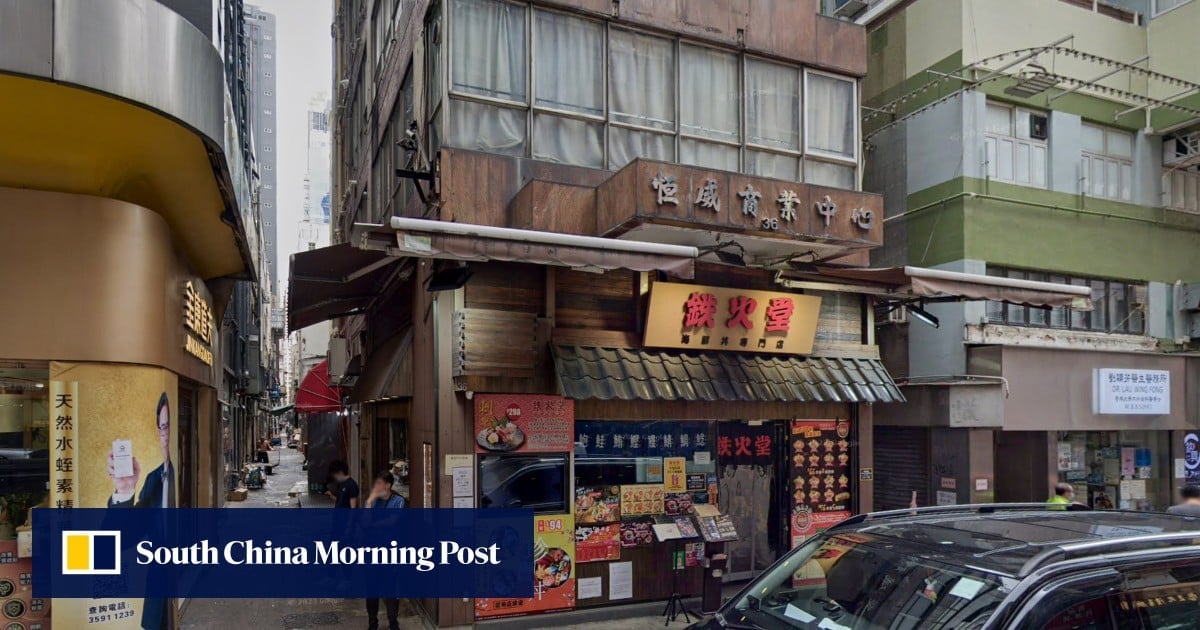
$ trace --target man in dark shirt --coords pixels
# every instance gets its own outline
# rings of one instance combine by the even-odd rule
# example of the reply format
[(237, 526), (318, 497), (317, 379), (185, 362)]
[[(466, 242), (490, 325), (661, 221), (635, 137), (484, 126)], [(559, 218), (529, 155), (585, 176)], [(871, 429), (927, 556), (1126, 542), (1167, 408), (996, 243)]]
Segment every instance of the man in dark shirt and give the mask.
[(1185, 516), (1200, 517), (1200, 485), (1186, 485), (1181, 489), (1180, 493), (1183, 500), (1180, 504), (1168, 508), (1169, 513)]
[(329, 467), (329, 472), (336, 484), (336, 494), (328, 491), (324, 494), (335, 500), (335, 508), (357, 508), (359, 504), (359, 485), (350, 477), (348, 465), (343, 461), (338, 460), (331, 463)]

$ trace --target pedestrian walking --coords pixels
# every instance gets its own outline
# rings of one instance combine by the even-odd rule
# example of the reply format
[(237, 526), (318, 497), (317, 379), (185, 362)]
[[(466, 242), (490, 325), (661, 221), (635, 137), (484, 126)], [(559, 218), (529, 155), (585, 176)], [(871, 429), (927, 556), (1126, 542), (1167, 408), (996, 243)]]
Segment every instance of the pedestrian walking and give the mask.
[(325, 495), (335, 500), (335, 508), (357, 508), (359, 504), (359, 487), (356, 481), (350, 477), (348, 465), (344, 461), (336, 460), (329, 465), (329, 473), (336, 485), (335, 492), (326, 491)]
[[(396, 478), (389, 472), (383, 471), (376, 475), (373, 482), (370, 494), (366, 500), (365, 507), (372, 509), (396, 509), (403, 508), (407, 505), (404, 497), (394, 492), (393, 487)], [(400, 599), (396, 598), (383, 598), (389, 630), (399, 630), (398, 619)], [(366, 598), (366, 608), (368, 616), (368, 630), (378, 630), (378, 619), (380, 598)]]
[(1055, 485), (1054, 494), (1047, 502), (1049, 509), (1062, 510), (1067, 510), (1069, 505), (1073, 504), (1074, 492), (1074, 488), (1071, 484), (1065, 483), (1059, 483)]
[(1168, 513), (1186, 516), (1200, 517), (1200, 485), (1193, 485), (1189, 484), (1180, 489), (1180, 493), (1182, 501), (1178, 504), (1168, 508)]

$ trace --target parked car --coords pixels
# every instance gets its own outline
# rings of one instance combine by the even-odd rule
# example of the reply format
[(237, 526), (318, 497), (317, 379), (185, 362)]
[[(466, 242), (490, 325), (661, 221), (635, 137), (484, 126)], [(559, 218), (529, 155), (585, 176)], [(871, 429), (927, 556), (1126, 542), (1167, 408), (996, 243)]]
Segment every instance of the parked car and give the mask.
[(1155, 513), (1115, 511), (1053, 511), (1042, 505), (998, 505), (936, 507), (858, 515), (812, 538), (788, 553), (724, 604), (719, 611), (689, 628), (742, 630), (813, 629), (961, 630), (1182, 629), (1200, 626), (1200, 519)]

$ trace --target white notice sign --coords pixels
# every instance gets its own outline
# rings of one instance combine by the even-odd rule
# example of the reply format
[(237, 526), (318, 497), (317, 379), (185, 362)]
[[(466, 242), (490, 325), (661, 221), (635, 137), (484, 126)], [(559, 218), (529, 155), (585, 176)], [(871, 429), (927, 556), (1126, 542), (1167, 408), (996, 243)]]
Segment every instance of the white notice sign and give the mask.
[(1165, 370), (1148, 370), (1103, 368), (1094, 370), (1093, 379), (1093, 412), (1102, 415), (1167, 415), (1171, 413), (1170, 387), (1170, 373)]
[(613, 600), (628, 599), (632, 598), (632, 562), (615, 562), (609, 564), (609, 599)]
[(581, 578), (577, 580), (578, 595), (578, 599), (589, 599), (598, 598), (603, 595), (602, 586), (602, 577), (596, 577), (594, 578)]

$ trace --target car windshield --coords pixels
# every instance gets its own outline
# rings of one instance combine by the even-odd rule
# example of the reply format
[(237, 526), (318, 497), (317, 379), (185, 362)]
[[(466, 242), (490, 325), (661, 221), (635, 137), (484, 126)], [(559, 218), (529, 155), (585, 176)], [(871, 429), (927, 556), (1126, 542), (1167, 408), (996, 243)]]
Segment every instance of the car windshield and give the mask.
[(954, 628), (974, 628), (982, 626), (1007, 593), (999, 576), (965, 566), (951, 554), (907, 553), (892, 540), (859, 533), (821, 535), (789, 553), (720, 611), (730, 626), (767, 630), (816, 627), (825, 630), (892, 630)]

